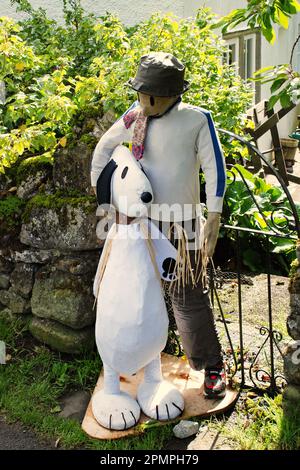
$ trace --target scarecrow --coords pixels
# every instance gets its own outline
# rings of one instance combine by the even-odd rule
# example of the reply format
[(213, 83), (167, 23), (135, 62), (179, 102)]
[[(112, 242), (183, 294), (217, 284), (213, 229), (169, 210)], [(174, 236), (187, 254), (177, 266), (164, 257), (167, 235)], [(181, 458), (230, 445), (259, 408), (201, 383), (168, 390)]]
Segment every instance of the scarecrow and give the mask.
[[(115, 148), (123, 142), (132, 142), (132, 153), (136, 160), (142, 162), (143, 168), (151, 184), (156, 202), (150, 205), (148, 215), (151, 220), (178, 250), (177, 255), (178, 276), (173, 289), (169, 289), (175, 318), (185, 353), (192, 368), (196, 370), (205, 369), (204, 394), (207, 398), (223, 398), (226, 392), (226, 376), (221, 347), (214, 319), (205, 277), (207, 259), (213, 255), (218, 236), (225, 189), (226, 174), (224, 158), (211, 114), (208, 110), (183, 102), (182, 95), (189, 89), (189, 84), (184, 78), (185, 66), (170, 53), (156, 52), (142, 56), (135, 78), (129, 81), (128, 85), (137, 92), (137, 99), (129, 109), (101, 138), (94, 151), (91, 167), (91, 183), (95, 193), (98, 179), (110, 159)], [(204, 171), (207, 213), (206, 221), (201, 214), (199, 175), (200, 167)]]

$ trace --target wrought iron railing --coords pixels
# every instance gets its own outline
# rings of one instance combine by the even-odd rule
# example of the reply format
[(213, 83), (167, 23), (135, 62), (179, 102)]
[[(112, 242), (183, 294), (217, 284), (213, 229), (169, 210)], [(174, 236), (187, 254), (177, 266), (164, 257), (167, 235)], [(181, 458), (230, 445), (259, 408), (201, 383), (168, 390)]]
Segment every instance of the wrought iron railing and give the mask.
[[(220, 129), (219, 132), (228, 135), (230, 139), (239, 141), (240, 143), (248, 148), (250, 154), (256, 154), (268, 169), (268, 173), (275, 176), (288, 201), (289, 207), (281, 207), (276, 204), (268, 219), (261, 208), (258, 200), (248, 184), (242, 173), (236, 167), (235, 170), (239, 175), (245, 186), (265, 224), (265, 229), (259, 230), (251, 229), (234, 225), (223, 224), (224, 229), (236, 232), (236, 251), (238, 286), (238, 306), (240, 343), (239, 347), (240, 355), (240, 365), (241, 375), (240, 386), (243, 387), (247, 385), (247, 378), (249, 379), (253, 387), (264, 390), (272, 394), (276, 393), (283, 385), (286, 382), (284, 376), (276, 371), (274, 348), (279, 352), (279, 357), (282, 358), (282, 352), (279, 344), (282, 339), (282, 334), (273, 328), (272, 301), (271, 278), (270, 237), (298, 240), (300, 233), (300, 227), (299, 218), (296, 206), (286, 185), (283, 179), (277, 170), (259, 150), (253, 144), (242, 137), (238, 136), (231, 132)], [(259, 334), (264, 337), (263, 341), (252, 360), (246, 378), (246, 371), (244, 361), (243, 314), (243, 306), (241, 276), (241, 251), (240, 236), (241, 232), (247, 232), (263, 238), (265, 242), (266, 254), (265, 264), (267, 277), (268, 321), (268, 326), (259, 326)], [(262, 353), (267, 345), (269, 348), (269, 370), (259, 367), (255, 368)], [(278, 225), (275, 220), (275, 214), (281, 212), (281, 219), (285, 217), (285, 222)], [(237, 366), (231, 377), (233, 378), (237, 371)], [(232, 174), (232, 166), (227, 169)], [(214, 293), (217, 297), (217, 289), (214, 289)], [(220, 312), (223, 306), (219, 305)]]
[[(268, 169), (268, 173), (274, 175), (285, 194), (288, 206), (282, 207), (276, 203), (273, 210), (266, 216), (265, 212), (260, 206), (260, 201), (252, 190), (240, 169), (233, 164), (227, 165), (228, 185), (234, 183), (238, 177), (243, 183), (264, 223), (264, 229), (259, 230), (238, 225), (235, 220), (232, 224), (222, 223), (222, 229), (235, 235), (235, 250), (238, 308), (238, 328), (239, 332), (238, 345), (233, 343), (226, 320), (221, 300), (218, 293), (224, 284), (224, 273), (215, 270), (212, 260), (208, 269), (210, 279), (212, 304), (219, 310), (221, 322), (223, 323), (230, 353), (227, 358), (228, 376), (232, 385), (237, 385), (241, 388), (254, 388), (257, 392), (262, 391), (272, 395), (279, 391), (285, 384), (285, 379), (281, 371), (277, 369), (277, 362), (282, 360), (283, 355), (280, 345), (282, 334), (273, 327), (271, 272), (271, 261), (270, 238), (276, 238), (292, 240), (300, 239), (300, 226), (297, 208), (283, 179), (276, 169), (260, 151), (250, 142), (244, 138), (226, 130), (218, 129), (219, 133), (227, 136), (231, 140), (237, 141), (248, 149), (250, 154), (258, 156)], [(243, 312), (242, 279), (243, 279), (242, 266), (241, 239), (245, 234), (254, 235), (262, 240), (265, 250), (265, 264), (267, 299), (267, 325), (257, 325), (258, 332), (263, 339), (257, 350), (252, 353), (249, 367), (245, 368), (245, 348), (244, 329), (245, 323)], [(176, 326), (172, 313), (171, 303), (166, 294), (167, 303), (171, 321), (171, 334), (168, 346), (170, 352), (182, 355), (182, 348), (175, 332)], [(260, 359), (268, 348), (269, 362), (265, 365), (260, 365)], [(281, 221), (279, 225), (276, 221), (276, 214), (280, 213)]]

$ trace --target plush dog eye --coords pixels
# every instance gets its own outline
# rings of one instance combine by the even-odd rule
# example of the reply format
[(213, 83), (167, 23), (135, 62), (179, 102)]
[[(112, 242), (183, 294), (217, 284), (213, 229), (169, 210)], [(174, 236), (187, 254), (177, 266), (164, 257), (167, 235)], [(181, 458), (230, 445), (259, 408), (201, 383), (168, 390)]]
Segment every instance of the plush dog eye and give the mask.
[(124, 179), (128, 171), (128, 167), (126, 166), (123, 170), (121, 174), (121, 178)]

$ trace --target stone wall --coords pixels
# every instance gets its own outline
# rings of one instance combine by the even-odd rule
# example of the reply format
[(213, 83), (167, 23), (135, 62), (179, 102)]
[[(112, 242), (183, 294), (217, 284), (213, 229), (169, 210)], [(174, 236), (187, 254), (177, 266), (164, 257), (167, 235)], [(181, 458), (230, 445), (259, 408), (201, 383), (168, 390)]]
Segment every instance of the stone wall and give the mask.
[(287, 319), (287, 329), (289, 334), (294, 341), (289, 344), (284, 352), (284, 368), (285, 376), (288, 382), (288, 385), (285, 391), (285, 397), (289, 400), (295, 401), (299, 403), (300, 397), (300, 240), (298, 240), (296, 254), (297, 252), (297, 259), (292, 271), (289, 288), (290, 294), (290, 313)]
[(96, 200), (90, 186), (90, 166), (93, 150), (99, 138), (112, 123), (114, 114), (110, 114), (99, 120), (93, 121), (92, 131), (81, 138), (71, 147), (59, 150), (55, 155), (53, 161), (37, 157), (25, 159), (0, 178), (0, 203), (11, 207), (12, 203), (16, 205), (15, 213), (9, 213), (9, 217), (0, 219), (0, 316), (8, 318), (17, 318), (29, 321), (29, 330), (35, 338), (57, 350), (69, 353), (77, 353), (94, 345), (94, 331), (95, 313), (92, 286), (100, 254), (100, 246), (96, 236)]

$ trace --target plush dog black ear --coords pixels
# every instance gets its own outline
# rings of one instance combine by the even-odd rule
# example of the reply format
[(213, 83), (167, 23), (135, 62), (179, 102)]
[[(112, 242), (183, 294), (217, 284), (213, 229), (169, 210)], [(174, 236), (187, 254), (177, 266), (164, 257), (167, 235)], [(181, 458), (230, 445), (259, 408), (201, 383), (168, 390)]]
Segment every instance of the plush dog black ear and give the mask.
[(96, 186), (97, 199), (98, 205), (106, 204), (110, 204), (111, 200), (111, 180), (112, 176), (118, 165), (116, 163), (112, 158), (104, 168), (101, 173), (97, 181)]

